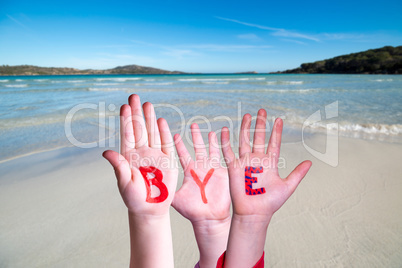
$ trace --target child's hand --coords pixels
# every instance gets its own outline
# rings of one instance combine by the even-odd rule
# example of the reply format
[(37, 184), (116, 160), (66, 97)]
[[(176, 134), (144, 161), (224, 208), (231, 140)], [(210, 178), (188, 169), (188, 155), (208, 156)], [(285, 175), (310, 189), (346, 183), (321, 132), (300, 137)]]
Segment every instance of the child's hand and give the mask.
[(103, 155), (113, 166), (117, 180), (120, 193), (128, 209), (129, 220), (131, 252), (130, 267), (174, 267), (173, 254), (173, 248), (171, 234), (169, 209), (174, 196), (177, 182), (178, 172), (175, 161), (172, 136), (166, 121), (161, 118), (157, 121), (152, 103), (145, 103), (143, 107), (145, 119), (143, 118), (140, 99), (138, 95), (130, 95), (129, 100), (129, 105), (122, 105), (120, 113), (121, 154), (113, 151), (105, 151)]
[(252, 267), (260, 259), (264, 248), (267, 228), (272, 216), (285, 202), (292, 194), (311, 166), (311, 161), (305, 161), (300, 164), (284, 179), (280, 178), (278, 171), (278, 161), (280, 153), (281, 138), (283, 123), (279, 117), (275, 122), (266, 152), (265, 149), (266, 119), (267, 115), (265, 110), (260, 109), (257, 117), (254, 138), (254, 145), (252, 151), (250, 145), (250, 136), (251, 114), (244, 115), (241, 126), (239, 145), (239, 158), (236, 158), (230, 146), (230, 134), (227, 128), (222, 129), (222, 149), (229, 171), (230, 191), (233, 204), (233, 217), (225, 263), (225, 267)]
[(120, 112), (121, 140), (121, 154), (113, 151), (105, 151), (103, 155), (111, 164), (115, 170), (120, 193), (129, 211), (136, 215), (161, 215), (169, 213), (169, 208), (174, 196), (178, 175), (178, 171), (175, 162), (173, 143), (172, 137), (167, 122), (162, 118), (156, 120), (154, 109), (151, 103), (147, 102), (143, 106), (145, 121), (142, 115), (141, 103), (138, 95), (131, 95), (129, 99), (129, 105), (123, 105)]
[(183, 185), (176, 193), (172, 205), (179, 213), (192, 222), (193, 227), (200, 253), (200, 267), (215, 267), (219, 257), (226, 249), (227, 242), (230, 225), (230, 199), (228, 175), (227, 168), (222, 166), (219, 147), (215, 132), (210, 132), (208, 137), (209, 141), (209, 158), (199, 128), (197, 124), (192, 124), (191, 129), (196, 161), (192, 160), (179, 134), (175, 134), (175, 142), (180, 161), (184, 171)]
[(221, 165), (219, 147), (216, 135), (213, 131), (209, 133), (209, 158), (199, 129), (198, 124), (192, 124), (191, 130), (196, 158), (196, 162), (192, 159), (183, 142), (179, 134), (174, 135), (176, 147), (184, 173), (183, 185), (176, 193), (172, 204), (177, 211), (192, 222), (207, 220), (217, 221), (230, 219), (230, 200), (228, 176), (227, 168)]
[(265, 110), (261, 109), (258, 113), (255, 130), (253, 151), (251, 151), (250, 142), (250, 135), (251, 115), (247, 114), (243, 117), (240, 134), (239, 157), (237, 160), (230, 146), (229, 133), (227, 128), (222, 129), (222, 148), (226, 163), (229, 169), (230, 183), (230, 189), (234, 207), (234, 215), (246, 216), (249, 215), (262, 216), (271, 215), (279, 209), (291, 195), (294, 191), (311, 166), (311, 162), (307, 161), (303, 162), (296, 167), (287, 178), (283, 179), (279, 177), (278, 168), (278, 161), (280, 153), (281, 138), (283, 123), (280, 118), (276, 119), (272, 132), (267, 151), (265, 152), (266, 119), (267, 115)]

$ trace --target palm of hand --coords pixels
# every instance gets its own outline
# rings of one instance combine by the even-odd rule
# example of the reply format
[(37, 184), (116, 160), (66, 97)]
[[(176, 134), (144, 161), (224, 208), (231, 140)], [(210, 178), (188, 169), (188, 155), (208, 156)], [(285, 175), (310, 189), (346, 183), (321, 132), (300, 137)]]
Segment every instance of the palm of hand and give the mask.
[(196, 157), (196, 162), (192, 159), (179, 135), (175, 136), (176, 147), (184, 172), (183, 186), (176, 192), (172, 205), (178, 212), (188, 219), (193, 222), (205, 220), (224, 220), (230, 218), (230, 205), (231, 201), (230, 196), (228, 178), (228, 172), (226, 167), (221, 166), (220, 161), (220, 153), (217, 144), (217, 139), (214, 132), (209, 133), (209, 157), (207, 154), (198, 125), (192, 124), (191, 129)]
[[(265, 163), (271, 163), (273, 159), (264, 154), (254, 153), (246, 153), (229, 166), (230, 184), (234, 209), (234, 213), (238, 215), (257, 215), (272, 214), (280, 208), (290, 196), (292, 192), (286, 181), (280, 178), (277, 167), (273, 167)], [(253, 183), (253, 189), (262, 188), (266, 189), (264, 194), (250, 195), (245, 194), (245, 171), (246, 167), (263, 167), (263, 173), (252, 173), (251, 175), (257, 179), (257, 183)], [(256, 165), (255, 163), (262, 163)]]
[(205, 187), (205, 192), (206, 204), (203, 199), (200, 186), (198, 186), (191, 172), (192, 169), (204, 184), (207, 174), (212, 168), (208, 162), (205, 169), (204, 167), (196, 168), (194, 162), (192, 161), (184, 173), (183, 185), (175, 195), (173, 205), (183, 216), (192, 221), (209, 220), (222, 220), (228, 218), (230, 215), (230, 196), (227, 169), (223, 167), (215, 168), (214, 167), (213, 172)]
[[(151, 103), (147, 103), (143, 104), (144, 118), (142, 114), (141, 103), (138, 95), (131, 95), (129, 99), (129, 105), (123, 105), (120, 110), (121, 142), (121, 154), (113, 151), (105, 151), (103, 155), (111, 164), (115, 170), (119, 190), (128, 210), (136, 215), (146, 214), (153, 215), (160, 215), (168, 213), (174, 194), (176, 187), (178, 172), (175, 162), (173, 142), (167, 122), (161, 118), (156, 120), (154, 109)], [(145, 167), (153, 167), (153, 170), (140, 171)], [(156, 198), (164, 192), (163, 198)]]
[[(240, 158), (236, 158), (230, 146), (230, 135), (227, 128), (222, 129), (222, 148), (229, 171), (231, 196), (233, 201), (234, 215), (253, 215), (272, 216), (286, 201), (292, 194), (311, 166), (311, 161), (304, 161), (295, 168), (288, 177), (284, 179), (280, 178), (278, 171), (278, 161), (280, 153), (281, 137), (282, 133), (283, 123), (281, 119), (277, 119), (274, 124), (268, 146), (267, 151), (265, 152), (266, 114), (265, 110), (261, 109), (258, 113), (255, 130), (253, 150), (251, 152), (250, 141), (250, 135), (251, 115), (247, 114), (243, 117), (240, 134), (240, 144), (239, 148)], [(258, 182), (251, 183), (252, 189), (264, 188), (265, 191), (255, 192), (255, 195), (249, 195), (246, 190), (250, 190), (250, 183), (246, 178), (246, 167), (258, 168), (262, 166), (262, 172), (250, 173), (247, 176), (256, 178)]]
[[(166, 212), (170, 206), (174, 195), (177, 180), (178, 172), (176, 168), (171, 168), (175, 166), (174, 159), (170, 158), (159, 149), (152, 148), (143, 146), (143, 147), (126, 152), (126, 159), (130, 165), (131, 180), (119, 181), (118, 186), (121, 195), (126, 205), (130, 211), (136, 211), (137, 214), (157, 214)], [(139, 169), (141, 167), (150, 167), (148, 166), (155, 167), (161, 171), (163, 175), (162, 182), (167, 186), (168, 196), (164, 202), (158, 203), (152, 203), (146, 202), (147, 196), (147, 192), (145, 180)], [(151, 196), (154, 197), (160, 195), (160, 189), (154, 186), (155, 187), (151, 187)]]

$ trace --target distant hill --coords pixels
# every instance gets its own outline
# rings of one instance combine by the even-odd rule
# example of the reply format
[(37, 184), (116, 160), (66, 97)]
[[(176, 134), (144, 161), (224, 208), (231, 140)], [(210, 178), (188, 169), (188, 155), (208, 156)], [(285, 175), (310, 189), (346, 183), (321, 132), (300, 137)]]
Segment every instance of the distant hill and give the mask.
[(306, 73), (329, 74), (402, 74), (402, 46), (395, 47), (387, 46), (382, 48), (369, 50), (362, 52), (339, 56), (329, 59), (308, 63), (301, 64), (299, 68), (284, 71), (279, 73)]
[(0, 68), (0, 75), (69, 75), (108, 74), (180, 74), (184, 72), (176, 71), (169, 71), (155, 68), (136, 65), (119, 66), (115, 68), (111, 69), (103, 70), (91, 70), (93, 69), (82, 70), (71, 68), (49, 67), (41, 67), (29, 65), (20, 65), (14, 66), (2, 65)]

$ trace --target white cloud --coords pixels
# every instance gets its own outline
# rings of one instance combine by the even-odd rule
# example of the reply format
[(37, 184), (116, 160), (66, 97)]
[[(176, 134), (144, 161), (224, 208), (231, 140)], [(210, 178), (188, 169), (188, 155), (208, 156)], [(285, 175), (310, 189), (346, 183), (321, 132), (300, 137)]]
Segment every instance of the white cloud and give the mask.
[(305, 39), (318, 42), (321, 40), (315, 36), (299, 33), (297, 32), (284, 29), (265, 26), (246, 22), (241, 21), (227, 18), (219, 17), (215, 17), (218, 19), (227, 21), (232, 22), (243, 25), (260, 29), (265, 30), (272, 31), (274, 36), (288, 37), (295, 38)]
[(233, 51), (246, 50), (263, 49), (267, 49), (272, 48), (272, 46), (266, 45), (248, 45), (228, 44), (199, 44), (195, 45), (189, 45), (189, 47), (196, 49), (214, 51)]
[(303, 34), (296, 32), (283, 29), (279, 29), (272, 34), (275, 36), (279, 36), (283, 37), (296, 38), (310, 40), (318, 42), (320, 41), (320, 39), (316, 37), (314, 37), (310, 35)]
[(6, 14), (7, 17), (14, 22), (22, 27), (26, 29), (30, 29), (20, 21), (10, 15)]
[(322, 34), (323, 38), (330, 40), (334, 40), (357, 39), (361, 39), (366, 37), (365, 35), (361, 34), (355, 34), (337, 33), (324, 33)]
[(251, 41), (261, 41), (262, 39), (256, 35), (251, 33), (252, 34), (245, 34), (237, 35), (237, 38)]
[(298, 40), (288, 39), (280, 39), (283, 41), (290, 42), (302, 45), (308, 45), (306, 43)]
[[(251, 23), (246, 22), (233, 19), (216, 16), (216, 18), (222, 20), (231, 22), (247, 26), (264, 30), (271, 31), (273, 36), (284, 37), (280, 40), (306, 45), (306, 43), (299, 40), (307, 40), (312, 41), (319, 42), (327, 40), (346, 40), (358, 42), (364, 41), (368, 42), (373, 41), (380, 39), (384, 39), (387, 35), (375, 34), (370, 34), (348, 33), (320, 33), (313, 35), (306, 34), (296, 31), (279, 28), (272, 27)], [(258, 38), (259, 37), (251, 33), (246, 35), (239, 35), (238, 38), (248, 39), (250, 40), (254, 38), (254, 37)]]

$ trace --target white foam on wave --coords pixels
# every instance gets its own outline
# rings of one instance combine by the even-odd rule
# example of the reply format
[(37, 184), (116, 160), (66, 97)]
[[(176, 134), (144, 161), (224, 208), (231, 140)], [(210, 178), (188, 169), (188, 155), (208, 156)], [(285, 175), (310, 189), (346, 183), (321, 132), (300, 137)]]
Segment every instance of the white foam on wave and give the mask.
[(218, 84), (216, 85), (223, 84), (229, 84), (229, 82), (225, 81), (227, 82), (224, 81), (220, 82), (216, 81), (218, 82), (206, 81), (202, 81), (203, 84)]
[(119, 83), (94, 83), (95, 86), (108, 86), (119, 85)]
[(389, 125), (383, 124), (363, 124), (365, 125), (357, 124), (352, 124), (348, 125), (341, 125), (339, 126), (339, 130), (348, 132), (349, 131), (357, 132), (361, 132), (369, 134), (375, 134), (394, 135), (401, 135), (402, 133), (402, 125), (398, 124)]
[(158, 83), (149, 83), (137, 84), (135, 85), (142, 86), (160, 86), (167, 85), (171, 85), (174, 83), (172, 82), (162, 82)]
[(185, 82), (189, 82), (198, 81), (201, 79), (178, 79), (178, 81)]
[[(64, 82), (71, 83), (81, 83), (86, 81), (84, 80), (69, 80)], [(58, 82), (61, 83), (59, 82), (63, 83), (63, 81)]]
[(5, 85), (5, 87), (14, 88), (23, 88), (28, 86), (28, 84), (17, 84), (15, 85)]
[(301, 93), (308, 93), (317, 92), (320, 90), (316, 89), (301, 89), (297, 90), (293, 90), (294, 92)]
[(263, 92), (282, 93), (280, 94), (292, 93), (305, 94), (317, 92), (320, 90), (318, 89), (277, 89), (267, 88), (269, 89), (259, 90), (254, 90), (254, 92), (262, 91)]
[(304, 84), (304, 81), (267, 81), (266, 84), (269, 85), (300, 85)]
[[(251, 79), (249, 78), (197, 78), (191, 78), (187, 79), (179, 79), (176, 81), (185, 82), (211, 82), (228, 81), (247, 81)], [(253, 80), (252, 78), (251, 80)]]
[(402, 135), (402, 124), (391, 124), (393, 125), (385, 124), (370, 124), (346, 123), (339, 123), (338, 125), (332, 124), (327, 124), (324, 122), (319, 122), (311, 124), (306, 123), (310, 128), (334, 130), (338, 127), (339, 132), (360, 134), (379, 135), (395, 136)]
[(129, 89), (126, 88), (111, 88), (107, 87), (109, 88), (102, 87), (104, 88), (91, 87), (87, 89), (89, 90), (87, 91), (102, 91), (106, 92), (115, 91), (124, 91)]
[(391, 82), (394, 80), (392, 79), (374, 79), (376, 80), (372, 80), (370, 81), (379, 82)]
[(283, 84), (295, 85), (299, 85), (304, 83), (304, 81), (284, 81)]
[(32, 106), (23, 106), (15, 109), (16, 110), (34, 110), (38, 109), (38, 107)]
[(99, 81), (112, 81), (121, 82), (132, 81), (141, 80), (141, 78), (98, 78), (94, 80)]
[(5, 82), (3, 83), (8, 82), (10, 81), (7, 79), (5, 80), (0, 80), (0, 82)]
[(50, 80), (48, 79), (34, 79), (34, 81), (38, 82), (42, 82)]

